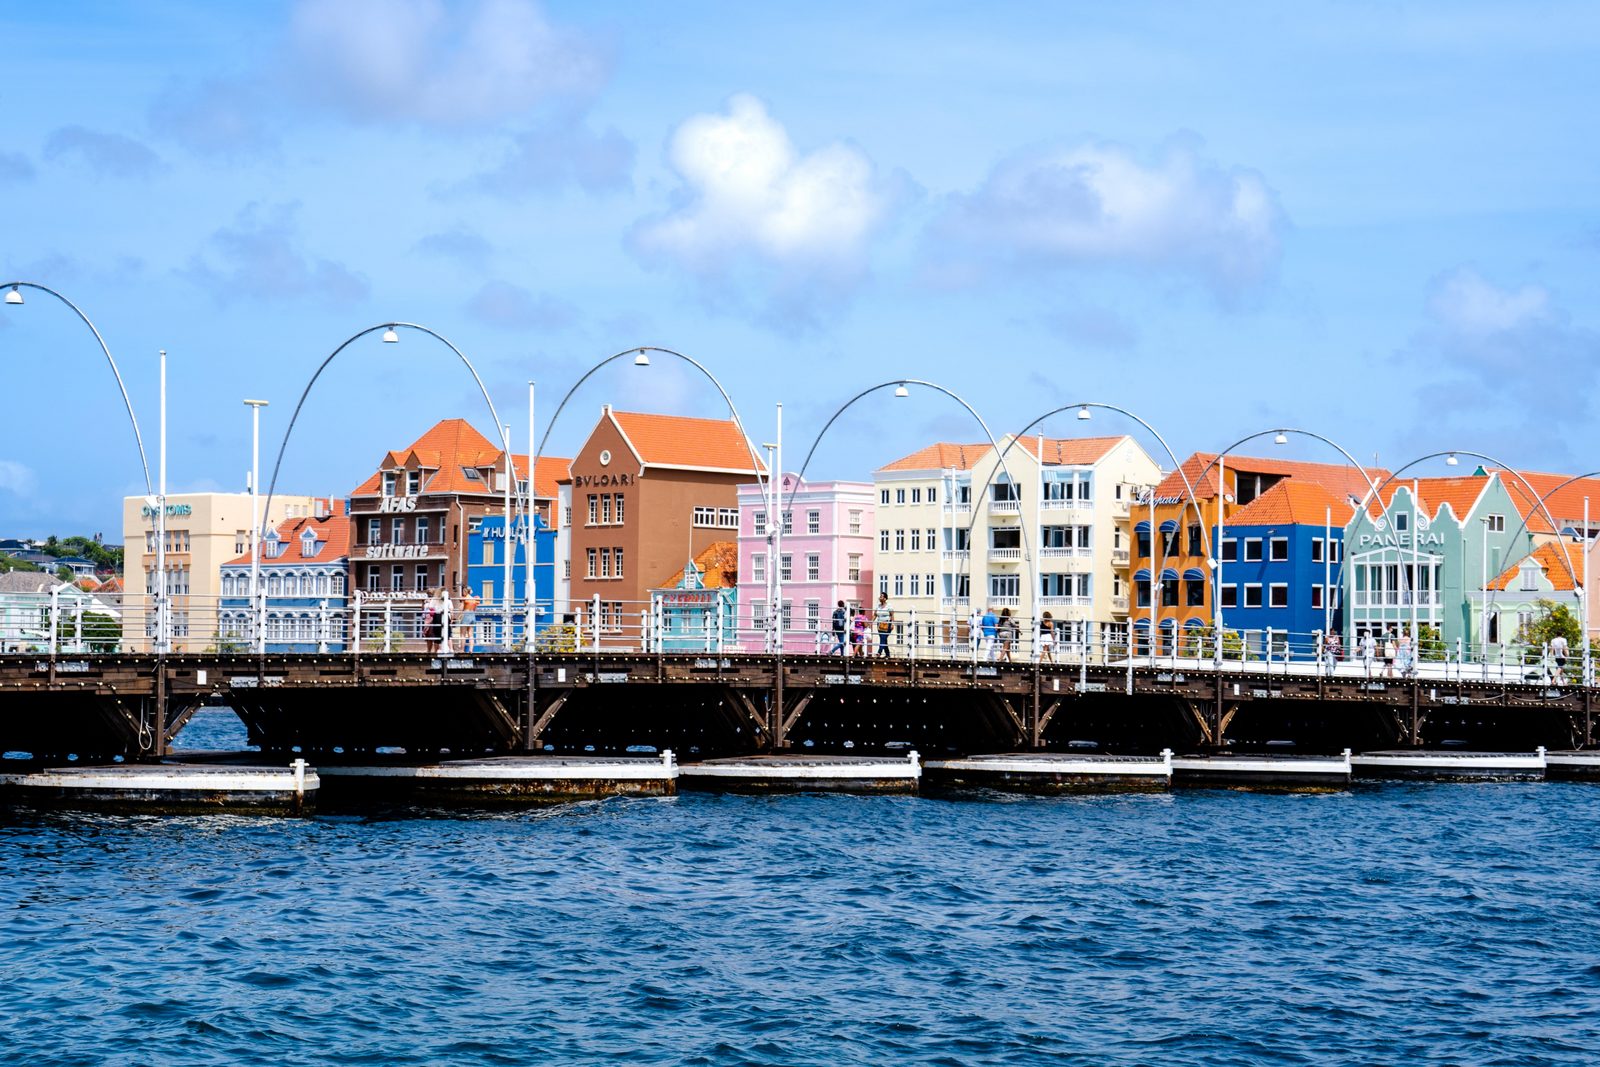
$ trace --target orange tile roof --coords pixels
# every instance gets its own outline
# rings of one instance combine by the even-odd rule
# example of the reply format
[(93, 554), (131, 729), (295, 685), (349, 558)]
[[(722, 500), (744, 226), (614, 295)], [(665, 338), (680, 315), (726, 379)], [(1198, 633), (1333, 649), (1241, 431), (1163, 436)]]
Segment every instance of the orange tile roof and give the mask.
[[(1419, 509), (1433, 521), (1439, 519), (1444, 505), (1448, 503), (1456, 520), (1465, 521), (1492, 478), (1499, 478), (1518, 513), (1518, 520), (1526, 519), (1526, 529), (1533, 534), (1550, 534), (1556, 532), (1536, 506), (1536, 498), (1513, 476), (1505, 476), (1498, 470), (1482, 474), (1472, 474), (1439, 478), (1398, 479), (1384, 488), (1381, 495), (1385, 504), (1393, 508), (1396, 493), (1402, 486), (1409, 487), (1415, 483), (1419, 499)], [(1381, 507), (1374, 500), (1368, 507), (1369, 514), (1377, 518), (1381, 513)], [(1555, 482), (1561, 480), (1556, 476), (1548, 476)], [(1515, 532), (1508, 526), (1508, 533)]]
[[(280, 543), (288, 546), (279, 557), (268, 559), (264, 551), (259, 562), (262, 567), (312, 563), (328, 563), (347, 557), (350, 551), (351, 525), (349, 517), (345, 512), (343, 500), (335, 498), (330, 501), (332, 514), (324, 518), (304, 517), (286, 520), (275, 527)], [(314, 557), (301, 556), (298, 545), (301, 533), (308, 528), (314, 530), (321, 547)], [(223, 565), (249, 565), (252, 557), (248, 551)]]
[(1581, 546), (1567, 545), (1572, 571), (1568, 570), (1569, 560), (1563, 555), (1561, 546), (1553, 543), (1547, 543), (1538, 547), (1534, 552), (1509, 566), (1488, 583), (1487, 589), (1504, 591), (1511, 588), (1511, 582), (1516, 581), (1524, 563), (1530, 558), (1536, 561), (1555, 591), (1576, 591), (1577, 584), (1573, 579), (1573, 572), (1581, 573)]
[[(1260, 457), (1236, 456), (1229, 453), (1223, 462), (1230, 473), (1267, 474), (1313, 482), (1343, 498), (1352, 494), (1362, 499), (1372, 488), (1363, 473), (1347, 463), (1329, 464)], [(1193, 485), (1194, 496), (1198, 499), (1211, 499), (1217, 495), (1217, 453), (1194, 453), (1182, 463), (1180, 469)], [(1184, 478), (1175, 470), (1166, 476), (1154, 491), (1157, 498), (1186, 496)], [(1367, 468), (1367, 474), (1380, 484), (1390, 474), (1385, 468)], [(1202, 469), (1206, 476), (1201, 480)]]
[[(956, 469), (970, 470), (992, 451), (989, 443), (965, 444), (939, 442), (879, 468), (879, 472)], [(1109, 453), (1125, 436), (1074, 438), (1042, 438), (1044, 465), (1092, 465)], [(1037, 457), (1040, 453), (1041, 439), (1038, 435), (1018, 436), (1006, 456), (1022, 453)]]
[[(712, 543), (692, 560), (701, 573), (703, 587), (709, 589), (736, 587), (738, 571), (738, 551), (736, 542), (723, 540)], [(676, 588), (682, 585), (685, 575), (686, 568), (678, 571), (662, 588)]]
[(1348, 497), (1335, 494), (1321, 484), (1290, 477), (1278, 483), (1250, 503), (1236, 510), (1227, 520), (1228, 526), (1271, 526), (1294, 525), (1323, 526), (1331, 509), (1333, 526), (1343, 528), (1355, 510)]
[[(482, 435), (464, 419), (446, 419), (436, 424), (410, 446), (386, 454), (375, 472), (351, 492), (353, 496), (377, 495), (381, 491), (383, 471), (404, 467), (413, 463), (425, 471), (433, 471), (423, 483), (423, 493), (494, 494), (488, 483), (470, 478), (464, 472), (464, 468), (502, 470), (505, 464), (505, 452), (501, 447)], [(570, 459), (541, 456), (534, 488), (536, 498), (554, 499), (557, 495), (557, 483), (567, 477)], [(528, 455), (512, 453), (512, 463), (519, 479), (527, 477)]]
[(765, 470), (765, 465), (755, 458), (745, 438), (731, 419), (711, 419), (644, 413), (615, 411), (607, 407), (604, 414), (611, 417), (642, 463), (651, 466), (749, 473)]
[[(1545, 499), (1545, 504), (1558, 524), (1581, 523), (1585, 511), (1584, 502), (1588, 498), (1591, 523), (1600, 518), (1600, 478), (1581, 478), (1563, 487), (1569, 476), (1544, 472), (1520, 472), (1532, 488), (1534, 494)], [(1529, 526), (1537, 532), (1551, 532), (1534, 526), (1535, 516), (1547, 529), (1548, 525), (1532, 496), (1515, 475), (1507, 474), (1502, 478), (1508, 489), (1531, 516)]]

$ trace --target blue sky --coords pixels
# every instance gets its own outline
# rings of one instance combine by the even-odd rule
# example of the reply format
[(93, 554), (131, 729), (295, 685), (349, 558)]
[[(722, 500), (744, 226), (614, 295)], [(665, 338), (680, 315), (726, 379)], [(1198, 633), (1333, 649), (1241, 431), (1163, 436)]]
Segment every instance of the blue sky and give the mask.
[[(356, 331), (394, 318), (422, 323), (452, 339), (478, 366), (518, 445), (527, 438), (526, 381), (539, 381), (541, 430), (570, 384), (603, 356), (642, 343), (681, 349), (718, 374), (758, 440), (771, 438), (774, 403), (784, 402), (786, 449), (797, 459), (835, 406), (870, 383), (909, 375), (937, 381), (968, 398), (999, 434), (1059, 404), (1092, 399), (1126, 405), (1156, 425), (1182, 456), (1276, 424), (1307, 426), (1391, 467), (1433, 448), (1478, 448), (1517, 466), (1578, 471), (1600, 467), (1595, 441), (1600, 172), (1593, 105), (1600, 78), (1600, 11), (1591, 4), (1302, 4), (594, 5), (501, 0), (16, 5), (0, 18), (0, 276), (55, 286), (93, 317), (123, 369), (147, 439), (156, 436), (156, 350), (169, 350), (171, 488), (242, 489), (249, 458), (247, 397), (265, 397), (264, 453), (273, 454), (298, 395), (323, 357)], [(87, 329), (41, 295), (0, 310), (0, 366), (13, 391), (0, 426), (0, 534), (116, 531), (120, 496), (142, 488), (119, 396)], [(439, 418), (460, 415), (492, 430), (476, 386), (444, 347), (412, 334), (396, 347), (370, 339), (347, 348), (315, 386), (285, 458), (284, 490), (340, 494)], [(974, 439), (978, 429), (956, 405), (928, 390), (894, 401), (886, 391), (856, 405), (823, 442), (812, 474), (853, 478), (936, 437)], [(645, 370), (620, 360), (583, 385), (554, 429), (553, 451), (571, 453), (602, 404), (714, 416), (722, 402), (703, 380), (663, 359)], [(1074, 435), (1084, 425), (1064, 416), (1048, 429)], [(1107, 415), (1094, 432), (1132, 429)]]

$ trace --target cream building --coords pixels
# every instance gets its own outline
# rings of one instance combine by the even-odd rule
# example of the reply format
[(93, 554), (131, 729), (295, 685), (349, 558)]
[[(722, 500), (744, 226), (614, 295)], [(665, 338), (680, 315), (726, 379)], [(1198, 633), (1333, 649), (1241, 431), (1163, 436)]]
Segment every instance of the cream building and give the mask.
[(1049, 611), (1061, 645), (1100, 641), (1102, 626), (1125, 634), (1129, 603), (1123, 575), (1129, 551), (1122, 522), (1139, 490), (1160, 481), (1161, 469), (1130, 436), (1096, 438), (1002, 437), (999, 456), (988, 444), (936, 444), (879, 469), (874, 476), (878, 496), (877, 593), (888, 594), (901, 644), (909, 642), (913, 623), (917, 646), (941, 650), (965, 647), (968, 617), (989, 607), (998, 613), (1009, 607), (1025, 639), (1032, 633), (1035, 617)]
[[(251, 498), (248, 493), (194, 493), (167, 496), (166, 549), (167, 590), (171, 597), (171, 652), (201, 651), (216, 644), (222, 565), (250, 550)], [(143, 496), (125, 497), (123, 518), (125, 607), (123, 618), (125, 651), (151, 651), (155, 645), (156, 618), (148, 594), (153, 590), (158, 557), (156, 511)], [(327, 498), (276, 495), (264, 525), (270, 530), (286, 519), (310, 516), (327, 507)]]

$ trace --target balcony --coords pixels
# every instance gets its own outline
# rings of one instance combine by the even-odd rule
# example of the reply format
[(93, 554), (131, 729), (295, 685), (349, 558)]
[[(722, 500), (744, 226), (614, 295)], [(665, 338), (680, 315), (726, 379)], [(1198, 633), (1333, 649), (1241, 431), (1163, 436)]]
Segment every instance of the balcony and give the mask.
[(1042, 608), (1085, 608), (1091, 606), (1092, 598), (1084, 596), (1041, 596), (1038, 602)]
[(1001, 548), (991, 547), (988, 551), (988, 557), (990, 561), (1011, 562), (1020, 562), (1024, 556), (1021, 548)]
[(970, 559), (970, 550), (964, 549), (958, 550), (943, 550), (942, 554), (942, 558), (945, 562), (958, 563), (967, 563)]
[(1044, 511), (1078, 510), (1093, 511), (1093, 501), (1078, 499), (1045, 499), (1041, 506)]
[(1113, 596), (1111, 599), (1111, 610), (1114, 614), (1127, 615), (1129, 608), (1128, 596), (1122, 596)]
[(1003, 499), (992, 498), (989, 502), (989, 509), (992, 514), (1019, 514), (1021, 510), (1021, 502), (1017, 499)]
[(1127, 567), (1130, 561), (1129, 549), (1113, 549), (1111, 553), (1111, 562), (1114, 567)]
[(1004, 607), (1016, 608), (1021, 606), (1021, 600), (1020, 596), (989, 596), (985, 602), (989, 605), (998, 608), (1006, 608)]

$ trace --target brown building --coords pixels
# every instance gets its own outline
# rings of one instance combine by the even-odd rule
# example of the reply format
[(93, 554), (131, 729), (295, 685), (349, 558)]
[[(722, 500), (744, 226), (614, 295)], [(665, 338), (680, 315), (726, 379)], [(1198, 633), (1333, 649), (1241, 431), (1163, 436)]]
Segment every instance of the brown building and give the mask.
[[(458, 603), (466, 586), (468, 534), (486, 514), (503, 515), (506, 459), (504, 451), (461, 418), (441, 421), (409, 446), (386, 454), (375, 473), (352, 492), (350, 500), (350, 588), (374, 609), (363, 616), (363, 632), (374, 635), (384, 627), (387, 608), (388, 629), (405, 639), (419, 638), (422, 606), (431, 589), (445, 587)], [(556, 477), (566, 475), (568, 460), (541, 456), (534, 488), (535, 504), (547, 522), (555, 519)], [(512, 463), (521, 489), (526, 489), (527, 456), (513, 454)], [(503, 592), (487, 582), (479, 595), (489, 605)]]
[(608, 405), (571, 465), (570, 596), (574, 612), (587, 621), (589, 604), (599, 597), (601, 631), (636, 640), (638, 618), (649, 606), (651, 592), (683, 568), (684, 559), (695, 557), (716, 541), (733, 539), (738, 531), (737, 486), (766, 472), (733, 421), (613, 411)]

